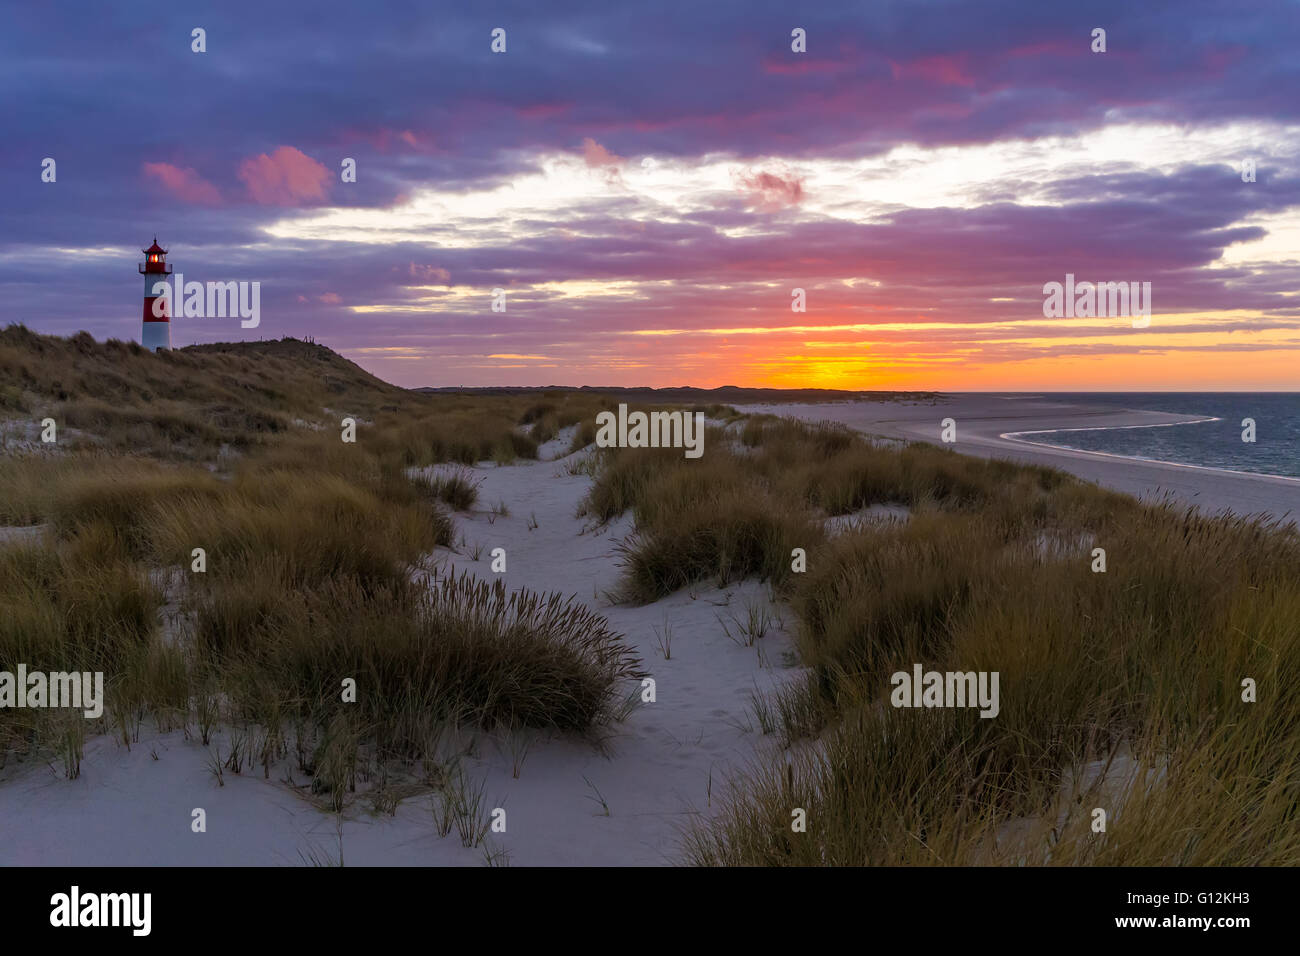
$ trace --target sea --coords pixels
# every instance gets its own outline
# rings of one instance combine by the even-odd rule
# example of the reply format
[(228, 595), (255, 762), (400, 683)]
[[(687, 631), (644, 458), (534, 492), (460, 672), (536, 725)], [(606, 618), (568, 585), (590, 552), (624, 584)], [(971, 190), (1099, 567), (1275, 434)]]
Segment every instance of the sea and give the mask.
[[(1083, 431), (1057, 431), (1024, 436), (1020, 439), (1135, 458), (1281, 476), (1300, 477), (1300, 393), (1160, 392), (1124, 392), (1120, 393), (1049, 393), (1042, 398), (1082, 404), (1111, 405), (1121, 408), (1201, 416), (1213, 420), (1165, 427), (1111, 428)], [(1255, 421), (1255, 442), (1243, 442), (1244, 418)]]

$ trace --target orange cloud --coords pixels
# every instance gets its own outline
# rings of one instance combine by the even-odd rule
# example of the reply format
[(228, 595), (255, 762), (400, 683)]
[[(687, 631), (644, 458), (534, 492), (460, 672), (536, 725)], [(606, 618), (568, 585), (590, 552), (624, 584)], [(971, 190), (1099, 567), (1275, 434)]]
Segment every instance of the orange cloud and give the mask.
[(280, 145), (270, 156), (264, 154), (242, 161), (237, 176), (247, 187), (252, 198), (259, 203), (271, 205), (297, 205), (308, 201), (325, 199), (330, 173), (325, 166), (293, 147)]
[(169, 191), (178, 198), (190, 202), (208, 205), (218, 205), (222, 202), (219, 192), (213, 184), (207, 181), (192, 168), (182, 169), (167, 163), (146, 163), (142, 167), (147, 176), (157, 179)]

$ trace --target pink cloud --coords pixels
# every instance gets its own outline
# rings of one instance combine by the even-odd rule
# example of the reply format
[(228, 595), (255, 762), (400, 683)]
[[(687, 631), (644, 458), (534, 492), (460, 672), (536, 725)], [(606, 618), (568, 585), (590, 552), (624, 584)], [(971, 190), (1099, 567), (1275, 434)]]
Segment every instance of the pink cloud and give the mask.
[(218, 205), (222, 202), (219, 192), (215, 186), (201, 177), (193, 168), (182, 169), (167, 163), (146, 163), (142, 164), (145, 175), (159, 180), (167, 190), (177, 197), (186, 201), (208, 205)]
[(625, 162), (624, 158), (618, 156), (588, 136), (583, 141), (583, 152), (584, 160), (590, 168), (616, 167)]
[(583, 157), (588, 168), (601, 174), (605, 178), (606, 182), (612, 185), (621, 184), (621, 168), (626, 159), (615, 154), (588, 136), (583, 141)]
[(420, 265), (413, 263), (409, 264), (408, 270), (411, 277), (426, 282), (436, 280), (445, 283), (450, 282), (450, 274), (446, 269), (429, 265)]
[(326, 185), (330, 178), (330, 173), (325, 166), (293, 147), (280, 145), (270, 156), (264, 154), (244, 160), (239, 167), (238, 176), (246, 185), (252, 198), (258, 203), (274, 205), (296, 205), (308, 201), (325, 199), (327, 194)]
[(536, 120), (547, 119), (569, 112), (572, 108), (572, 103), (564, 102), (555, 102), (553, 103), (541, 103), (517, 109), (518, 115), (523, 118)]
[(397, 134), (397, 139), (408, 147), (422, 153), (435, 153), (440, 152), (431, 135), (407, 129)]
[(891, 69), (895, 80), (914, 77), (940, 85), (970, 87), (976, 83), (967, 66), (967, 58), (965, 54), (951, 56), (939, 55), (921, 58), (902, 64), (891, 62)]
[(816, 60), (807, 58), (801, 55), (791, 59), (781, 59), (770, 57), (764, 61), (762, 66), (764, 73), (778, 75), (830, 74), (846, 71), (852, 67), (838, 61), (826, 59)]
[(844, 40), (836, 44), (836, 50), (828, 55), (795, 54), (787, 50), (767, 55), (762, 62), (762, 69), (766, 74), (795, 75), (852, 73), (861, 70), (866, 61), (876, 58), (876, 54), (849, 40)]
[(342, 301), (341, 297), (336, 293), (332, 292), (328, 292), (319, 296), (319, 301), (326, 304), (340, 304)]
[(340, 134), (341, 142), (349, 144), (356, 142), (364, 143), (374, 151), (387, 154), (398, 148), (404, 147), (426, 153), (436, 153), (440, 151), (431, 135), (411, 129), (395, 129), (382, 127), (364, 129), (354, 128), (344, 129)]
[(782, 168), (775, 170), (754, 170), (738, 174), (736, 178), (740, 189), (748, 194), (752, 203), (761, 209), (769, 211), (798, 205), (804, 199), (805, 193), (802, 179), (792, 171)]

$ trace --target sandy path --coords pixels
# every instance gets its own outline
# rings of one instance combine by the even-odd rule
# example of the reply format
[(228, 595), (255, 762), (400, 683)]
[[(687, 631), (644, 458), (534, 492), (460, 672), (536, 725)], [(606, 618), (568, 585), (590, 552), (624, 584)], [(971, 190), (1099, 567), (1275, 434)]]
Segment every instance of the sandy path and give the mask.
[[(790, 664), (791, 639), (776, 626), (754, 646), (742, 646), (726, 636), (718, 619), (744, 618), (747, 602), (767, 602), (768, 589), (752, 580), (724, 590), (708, 587), (682, 591), (646, 607), (610, 606), (602, 596), (620, 577), (614, 547), (630, 526), (627, 518), (606, 529), (588, 529), (574, 512), (591, 479), (567, 475), (554, 461), (475, 469), (482, 482), (477, 510), (456, 515), (456, 525), (471, 544), (483, 545), (479, 559), (444, 551), (440, 556), (457, 569), (491, 580), (491, 549), (507, 549), (506, 587), (575, 594), (624, 634), (656, 681), (656, 703), (638, 705), (624, 723), (612, 725), (605, 754), (585, 741), (537, 734), (515, 780), (508, 740), (480, 734), (478, 752), (464, 763), (471, 780), (484, 782), (486, 806), (506, 808), (507, 832), (488, 837), (491, 847), (508, 851), (511, 865), (653, 865), (677, 862), (677, 832), (695, 809), (706, 812), (722, 793), (724, 776), (774, 744), (749, 725), (750, 691), (765, 691), (797, 674)], [(179, 733), (148, 733), (129, 749), (108, 735), (88, 741), (80, 779), (67, 781), (59, 764), (7, 768), (0, 775), (0, 865), (302, 865), (304, 855), (338, 857), (336, 818), (315, 809), (283, 780), (283, 767), (264, 780), (259, 767), (238, 777), (226, 771), (221, 787), (209, 768), (209, 749)], [(341, 847), (347, 865), (484, 865), (483, 850), (463, 849), (455, 831), (443, 839), (435, 833), (428, 795), (405, 800), (393, 817), (375, 817), (361, 804), (345, 814)], [(671, 660), (662, 659), (655, 628), (672, 627)], [(207, 812), (207, 833), (191, 832), (191, 811), (198, 806)], [(499, 499), (509, 507), (508, 517), (488, 517)], [(224, 734), (213, 741), (222, 754), (229, 752)]]
[(1181, 502), (1213, 512), (1226, 510), (1238, 514), (1263, 514), (1294, 521), (1300, 514), (1300, 479), (1249, 474), (1163, 462), (1151, 462), (1030, 443), (1051, 440), (1056, 436), (1033, 435), (1014, 437), (1014, 433), (1049, 429), (1130, 426), (1160, 426), (1191, 427), (1201, 417), (1054, 401), (1048, 397), (1031, 398), (970, 395), (947, 395), (932, 403), (853, 402), (806, 405), (744, 406), (745, 411), (764, 411), (805, 420), (833, 420), (870, 434), (940, 444), (941, 420), (951, 418), (957, 422), (957, 441), (949, 447), (962, 453), (1053, 466), (1103, 486), (1149, 500), (1169, 494)]

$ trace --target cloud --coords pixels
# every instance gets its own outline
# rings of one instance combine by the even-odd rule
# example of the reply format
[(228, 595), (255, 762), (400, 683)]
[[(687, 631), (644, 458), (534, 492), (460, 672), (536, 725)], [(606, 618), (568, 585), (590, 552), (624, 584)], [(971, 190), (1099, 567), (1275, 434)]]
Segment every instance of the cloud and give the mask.
[(541, 102), (527, 106), (518, 108), (516, 112), (523, 119), (541, 120), (548, 119), (564, 115), (573, 109), (573, 102)]
[(206, 205), (221, 205), (221, 198), (219, 192), (213, 184), (207, 181), (192, 168), (182, 169), (167, 163), (147, 163), (142, 164), (145, 175), (157, 180), (176, 197), (186, 201)]
[(417, 264), (413, 262), (409, 264), (408, 270), (411, 277), (428, 283), (435, 280), (445, 283), (450, 282), (450, 274), (446, 269), (429, 265)]
[(583, 149), (584, 159), (588, 166), (594, 168), (609, 166), (619, 166), (625, 161), (623, 157), (618, 156), (588, 136), (583, 141)]
[(742, 191), (748, 194), (752, 203), (758, 208), (767, 211), (773, 211), (798, 205), (805, 196), (803, 180), (797, 174), (783, 168), (775, 171), (769, 170), (751, 170), (737, 175), (737, 180)]
[[(454, 375), (467, 383), (528, 380), (496, 369), (441, 371), (491, 355), (545, 355), (562, 364), (554, 381), (681, 380), (732, 368), (743, 385), (796, 358), (810, 332), (792, 330), (745, 336), (736, 330), (789, 323), (789, 287), (807, 288), (815, 336), (868, 356), (871, 342), (895, 343), (889, 362), (980, 354), (989, 362), (1116, 337), (1112, 325), (1044, 324), (1041, 285), (1064, 278), (1152, 280), (1157, 314), (1170, 316), (1146, 334), (1269, 348), (1300, 331), (1300, 167), (1294, 21), (1291, 0), (1268, 0), (1233, 10), (1207, 0), (1158, 0), (1141, 8), (1107, 0), (1112, 53), (1096, 57), (1069, 5), (947, 3), (927, 17), (909, 0), (882, 0), (868, 21), (852, 0), (829, 0), (808, 12), (809, 55), (789, 51), (789, 12), (726, 0), (715, 6), (671, 0), (656, 10), (565, 1), (512, 14), (535, 49), (552, 52), (550, 29), (618, 44), (618, 56), (537, 56), (486, 70), (486, 44), (461, 42), (481, 27), (472, 12), (428, 17), (298, 19), (269, 5), (230, 0), (211, 14), (246, 62), (216, 83), (196, 73), (186, 44), (163, 45), (152, 63), (176, 80), (172, 93), (187, 105), (150, 132), (144, 168), (139, 151), (112, 138), (149, 108), (130, 23), (99, 10), (78, 31), (36, 16), (1, 37), (13, 148), (97, 173), (61, 179), (58, 190), (9, 191), (0, 243), (0, 288), (14, 316), (54, 330), (132, 337), (134, 250), (119, 250), (125, 222), (175, 239), (178, 266), (262, 279), (280, 334), (317, 333), (346, 348), (411, 349), (445, 364), (402, 376)], [(1295, 382), (1294, 363), (1276, 374), (1224, 351), (1233, 381)], [(49, 73), (49, 50), (83, 61), (104, 82), (89, 84), (78, 70)], [(38, 292), (73, 263), (80, 279), (56, 305)], [(486, 314), (484, 289), (511, 287), (510, 316)], [(51, 104), (78, 102), (84, 122), (69, 135)], [(619, 329), (663, 330), (665, 324), (726, 334), (620, 336)], [(362, 164), (358, 183), (333, 188), (344, 155)], [(1259, 159), (1259, 182), (1244, 184), (1235, 168), (1249, 155)], [(437, 90), (409, 78), (427, 74), (431, 55), (439, 65)], [(754, 354), (721, 353), (731, 335)], [(1169, 381), (1199, 381), (1170, 362)], [(199, 159), (214, 185), (184, 165)], [(324, 166), (285, 145), (303, 143)], [(343, 301), (320, 310), (327, 289)], [(697, 26), (683, 34), (675, 10)]]
[(264, 154), (244, 160), (239, 167), (238, 178), (245, 183), (252, 198), (260, 204), (289, 206), (300, 205), (312, 200), (325, 200), (327, 193), (326, 184), (331, 176), (325, 166), (291, 146), (280, 146), (269, 156)]
[(915, 78), (942, 86), (952, 86), (969, 87), (975, 85), (975, 80), (969, 71), (967, 55), (936, 56), (921, 57), (905, 63), (891, 62), (891, 71), (895, 80)]
[(602, 173), (606, 181), (611, 184), (622, 184), (621, 168), (627, 160), (615, 154), (589, 136), (583, 139), (583, 158), (589, 169)]
[(431, 135), (409, 129), (405, 129), (395, 135), (398, 141), (416, 152), (426, 154), (433, 154), (439, 151)]

